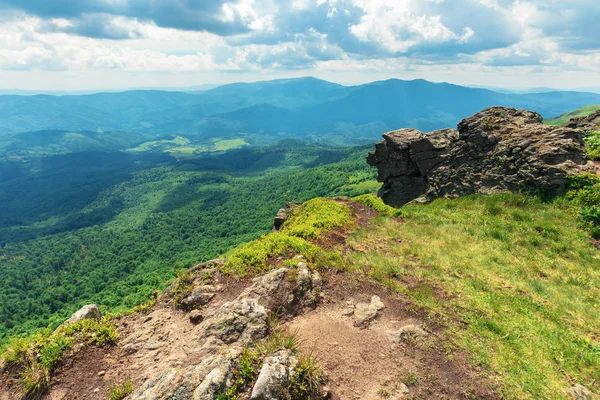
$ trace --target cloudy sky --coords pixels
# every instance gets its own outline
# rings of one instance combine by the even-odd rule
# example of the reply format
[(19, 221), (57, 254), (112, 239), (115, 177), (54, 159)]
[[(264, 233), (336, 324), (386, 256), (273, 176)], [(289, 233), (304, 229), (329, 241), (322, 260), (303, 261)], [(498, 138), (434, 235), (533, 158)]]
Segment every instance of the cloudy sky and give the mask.
[(600, 86), (600, 0), (217, 0), (0, 0), (0, 88), (67, 90), (184, 86), (302, 76), (308, 75), (348, 84), (391, 78), (411, 79), (418, 78), (462, 84), (510, 87), (532, 87), (541, 86), (566, 88)]

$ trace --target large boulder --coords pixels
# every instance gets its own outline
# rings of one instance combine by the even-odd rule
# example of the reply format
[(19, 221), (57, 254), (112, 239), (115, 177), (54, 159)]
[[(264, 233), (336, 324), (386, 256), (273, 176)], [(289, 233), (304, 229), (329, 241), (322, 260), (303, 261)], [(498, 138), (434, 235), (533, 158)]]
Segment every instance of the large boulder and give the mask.
[(282, 350), (273, 355), (266, 358), (260, 371), (250, 396), (251, 400), (277, 400), (281, 398), (281, 392), (289, 383), (290, 377), (294, 374), (294, 369), (297, 363), (297, 358), (292, 355), (290, 350)]
[(89, 304), (84, 306), (79, 310), (72, 315), (64, 324), (70, 324), (78, 322), (85, 319), (90, 319), (101, 320), (102, 314), (97, 305), (93, 304)]
[(439, 130), (425, 134), (415, 129), (403, 129), (383, 134), (384, 140), (376, 144), (376, 149), (366, 158), (369, 164), (378, 168), (378, 180), (384, 184), (379, 193), (385, 203), (394, 206), (401, 206), (420, 197), (427, 201), (440, 197), (452, 198), (473, 193), (494, 193), (507, 191), (536, 194), (560, 195), (566, 190), (569, 175), (593, 170), (593, 164), (588, 160), (585, 152), (583, 138), (596, 121), (594, 116), (568, 126), (554, 127), (543, 125), (541, 116), (534, 112), (494, 106), (461, 121), (457, 130), (449, 129)]

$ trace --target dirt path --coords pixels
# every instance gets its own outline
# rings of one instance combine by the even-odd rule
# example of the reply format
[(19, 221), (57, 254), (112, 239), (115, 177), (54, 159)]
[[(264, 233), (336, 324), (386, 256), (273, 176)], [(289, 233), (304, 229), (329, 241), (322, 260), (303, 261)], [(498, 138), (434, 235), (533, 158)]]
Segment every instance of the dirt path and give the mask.
[[(409, 304), (399, 295), (392, 293), (378, 284), (350, 274), (341, 274), (330, 277), (324, 292), (324, 303), (316, 309), (299, 316), (285, 325), (290, 332), (297, 332), (303, 351), (316, 357), (326, 369), (329, 377), (329, 385), (334, 399), (378, 400), (388, 398), (401, 400), (403, 389), (407, 398), (422, 399), (453, 399), (468, 398), (497, 399), (477, 372), (470, 369), (463, 355), (454, 352), (451, 362), (444, 354), (441, 335), (436, 328), (426, 325), (422, 316), (407, 311)], [(378, 317), (365, 328), (355, 327), (353, 316), (344, 315), (349, 303), (368, 302), (372, 295), (378, 295), (385, 306)], [(392, 339), (393, 333), (408, 325), (424, 327), (427, 331), (427, 337), (394, 343)]]

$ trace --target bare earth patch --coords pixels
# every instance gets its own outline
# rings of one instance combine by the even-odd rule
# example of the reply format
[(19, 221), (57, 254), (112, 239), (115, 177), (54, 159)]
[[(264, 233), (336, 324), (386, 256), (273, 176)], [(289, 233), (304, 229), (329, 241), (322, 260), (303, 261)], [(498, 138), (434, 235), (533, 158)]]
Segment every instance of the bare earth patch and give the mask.
[[(303, 351), (316, 357), (326, 369), (333, 399), (357, 399), (372, 400), (386, 398), (428, 399), (432, 398), (451, 399), (469, 398), (492, 399), (500, 398), (489, 389), (489, 383), (475, 371), (471, 369), (461, 354), (453, 353), (452, 362), (445, 355), (441, 345), (442, 338), (434, 328), (427, 327), (428, 337), (416, 339), (409, 336), (405, 341), (393, 343), (391, 335), (406, 326), (425, 326), (422, 317), (407, 310), (409, 303), (378, 284), (345, 273), (329, 277), (329, 284), (324, 288), (325, 300), (321, 306), (298, 317), (286, 324), (287, 329), (298, 334)], [(378, 295), (386, 306), (367, 328), (354, 327), (352, 316), (344, 315), (349, 303), (365, 301), (373, 294)], [(401, 384), (406, 385), (407, 392), (402, 396)]]

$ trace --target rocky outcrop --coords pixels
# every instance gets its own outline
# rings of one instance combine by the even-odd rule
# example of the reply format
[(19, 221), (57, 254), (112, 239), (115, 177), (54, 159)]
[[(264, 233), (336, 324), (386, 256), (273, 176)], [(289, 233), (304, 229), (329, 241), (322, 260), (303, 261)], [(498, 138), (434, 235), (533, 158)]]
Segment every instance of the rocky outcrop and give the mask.
[(281, 230), (285, 221), (301, 203), (289, 202), (282, 208), (278, 211), (274, 220), (273, 227), (273, 231)]
[(93, 304), (89, 304), (84, 306), (72, 315), (64, 324), (70, 324), (78, 322), (85, 319), (90, 319), (101, 320), (102, 314), (97, 305)]
[(541, 116), (534, 112), (494, 106), (461, 121), (457, 130), (449, 129), (434, 131), (426, 134), (414, 129), (402, 129), (384, 134), (384, 140), (376, 144), (376, 149), (366, 158), (369, 164), (378, 168), (378, 180), (384, 184), (379, 193), (386, 204), (400, 206), (419, 198), (428, 201), (439, 197), (452, 198), (475, 193), (492, 193), (508, 191), (535, 194), (560, 195), (566, 190), (568, 175), (593, 170), (593, 165), (588, 160), (584, 148), (583, 137), (600, 116), (591, 116), (563, 127), (552, 127), (543, 125)]
[[(311, 272), (303, 262), (296, 269), (280, 268), (254, 279), (251, 285), (235, 298), (222, 304), (215, 309), (207, 308), (204, 318), (198, 318), (197, 322), (202, 332), (197, 339), (202, 362), (183, 368), (172, 368), (158, 372), (127, 398), (130, 400), (164, 399), (195, 400), (214, 399), (232, 384), (232, 378), (243, 348), (257, 343), (268, 336), (268, 312), (277, 312), (281, 318), (300, 312), (305, 307), (314, 306), (318, 300), (322, 280), (318, 272)], [(275, 399), (292, 374), (296, 359), (290, 353), (283, 351), (266, 358), (252, 393), (252, 398), (261, 399)], [(189, 296), (205, 300), (205, 294), (215, 292), (211, 286), (203, 285), (192, 291)]]
[(379, 311), (385, 308), (385, 305), (381, 301), (379, 297), (374, 294), (371, 299), (370, 303), (360, 303), (356, 304), (354, 311), (354, 325), (358, 327), (366, 327), (371, 321), (377, 317)]
[(599, 110), (588, 116), (577, 117), (573, 118), (567, 122), (562, 126), (573, 129), (596, 130), (600, 130), (600, 110)]

